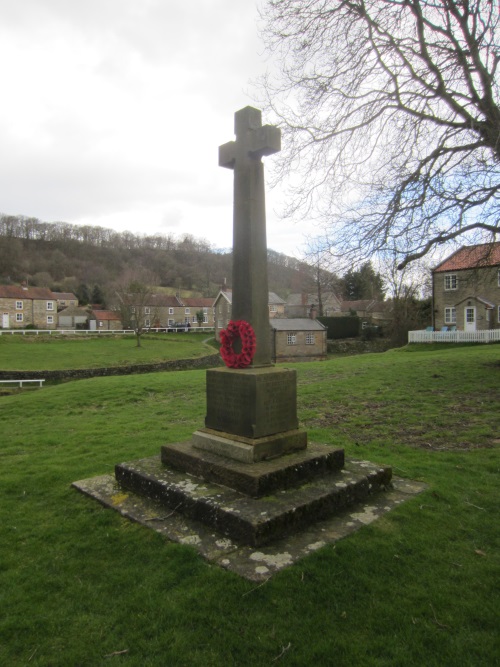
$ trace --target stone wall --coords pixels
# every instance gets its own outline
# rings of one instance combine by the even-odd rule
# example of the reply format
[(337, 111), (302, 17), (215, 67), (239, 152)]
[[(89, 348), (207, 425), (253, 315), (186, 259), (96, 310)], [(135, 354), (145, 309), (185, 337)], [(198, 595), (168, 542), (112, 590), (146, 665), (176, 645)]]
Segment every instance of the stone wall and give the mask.
[(75, 369), (47, 371), (0, 371), (0, 379), (34, 379), (43, 378), (47, 380), (70, 380), (94, 377), (111, 376), (158, 372), (212, 368), (223, 364), (219, 353), (194, 359), (176, 360), (154, 364), (146, 364), (127, 366), (121, 366), (105, 368)]
[(328, 340), (327, 346), (329, 355), (351, 355), (378, 352), (384, 352), (394, 347), (390, 340), (385, 338), (380, 338), (365, 341), (359, 338), (350, 338), (352, 339)]

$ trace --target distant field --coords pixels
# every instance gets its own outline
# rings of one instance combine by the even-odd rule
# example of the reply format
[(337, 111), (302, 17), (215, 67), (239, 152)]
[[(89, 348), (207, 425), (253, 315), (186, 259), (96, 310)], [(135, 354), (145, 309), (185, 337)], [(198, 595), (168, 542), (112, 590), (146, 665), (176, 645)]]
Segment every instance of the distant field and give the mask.
[(103, 367), (149, 363), (158, 363), (169, 360), (194, 358), (213, 353), (214, 348), (203, 343), (210, 335), (206, 333), (148, 334), (142, 336), (140, 349), (136, 345), (136, 340), (133, 335), (119, 336), (68, 337), (64, 336), (0, 336), (0, 370), (60, 370)]
[[(0, 665), (8, 667), (89, 667), (123, 665), (127, 667), (491, 667), (499, 664), (500, 556), (499, 518), (500, 512), (500, 345), (437, 348), (419, 346), (386, 352), (297, 364), (299, 422), (313, 441), (344, 447), (347, 456), (391, 465), (396, 475), (425, 482), (428, 489), (348, 538), (328, 544), (258, 586), (203, 560), (191, 547), (176, 544), (71, 489), (72, 481), (113, 472), (116, 463), (158, 454), (161, 444), (185, 440), (203, 424), (206, 406), (204, 370), (97, 378), (49, 386), (0, 398)], [(145, 341), (145, 349), (177, 346), (173, 339)], [(127, 360), (136, 353), (132, 339), (123, 341)], [(32, 348), (57, 349), (55, 343), (32, 343)], [(85, 342), (90, 353), (107, 342)], [(4, 354), (21, 343), (0, 343)], [(189, 334), (179, 345), (195, 345)]]

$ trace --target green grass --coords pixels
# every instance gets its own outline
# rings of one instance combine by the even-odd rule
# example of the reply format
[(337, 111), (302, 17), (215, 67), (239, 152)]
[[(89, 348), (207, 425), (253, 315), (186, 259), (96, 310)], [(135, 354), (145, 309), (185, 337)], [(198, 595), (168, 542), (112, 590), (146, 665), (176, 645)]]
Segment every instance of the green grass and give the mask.
[(499, 664), (500, 590), (499, 482), (500, 404), (500, 346), (435, 349), (412, 347), (386, 353), (298, 364), (299, 418), (313, 440), (344, 446), (347, 455), (390, 464), (398, 475), (427, 482), (428, 490), (354, 535), (317, 552), (259, 586), (203, 561), (192, 549), (165, 541), (159, 535), (124, 519), (70, 488), (71, 481), (112, 472), (115, 463), (158, 453), (161, 443), (185, 439), (203, 423), (205, 372), (199, 371), (88, 379), (0, 398), (0, 606), (0, 664), (11, 666), (214, 666), (308, 665), (363, 666), (490, 666)]
[(208, 333), (170, 334), (150, 334), (141, 336), (141, 347), (137, 347), (135, 336), (88, 336), (90, 337), (42, 336), (29, 335), (25, 336), (0, 336), (0, 370), (60, 370), (154, 363), (176, 359), (187, 359), (213, 353), (213, 349), (202, 342), (208, 338)]

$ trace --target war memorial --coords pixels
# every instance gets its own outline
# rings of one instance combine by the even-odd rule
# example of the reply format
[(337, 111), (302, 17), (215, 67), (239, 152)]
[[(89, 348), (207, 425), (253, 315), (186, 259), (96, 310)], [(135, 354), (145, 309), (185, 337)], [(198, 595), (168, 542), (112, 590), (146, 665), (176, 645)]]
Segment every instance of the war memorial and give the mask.
[(188, 441), (162, 444), (160, 453), (146, 459), (117, 464), (114, 478), (108, 475), (76, 482), (72, 486), (124, 515), (179, 542), (195, 546), (204, 557), (247, 578), (259, 580), (328, 543), (351, 533), (421, 490), (423, 486), (393, 478), (391, 468), (364, 461), (345, 460), (344, 451), (331, 445), (308, 442), (307, 432), (298, 427), (296, 370), (272, 365), (267, 297), (268, 293), (264, 169), (262, 158), (280, 151), (281, 137), (279, 128), (262, 124), (260, 110), (247, 106), (235, 113), (235, 140), (219, 147), (219, 165), (234, 171), (233, 238), (233, 319), (222, 336), (221, 354), (226, 365), (206, 371), (206, 418)]

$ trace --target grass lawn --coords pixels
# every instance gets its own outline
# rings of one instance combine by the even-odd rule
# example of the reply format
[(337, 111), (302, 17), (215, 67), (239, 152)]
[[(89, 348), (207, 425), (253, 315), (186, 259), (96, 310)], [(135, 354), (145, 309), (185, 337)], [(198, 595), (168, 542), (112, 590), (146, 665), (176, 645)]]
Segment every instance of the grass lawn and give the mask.
[(187, 359), (215, 353), (213, 347), (204, 344), (203, 341), (210, 337), (210, 333), (146, 334), (141, 337), (141, 347), (137, 347), (135, 335), (111, 336), (68, 337), (64, 336), (6, 335), (0, 336), (0, 370), (60, 370), (154, 363), (176, 359)]
[(312, 440), (344, 446), (347, 455), (392, 465), (396, 475), (426, 481), (429, 489), (355, 535), (325, 547), (259, 586), (203, 561), (192, 548), (174, 544), (102, 507), (69, 487), (74, 480), (112, 472), (115, 463), (153, 455), (164, 442), (185, 439), (203, 423), (205, 371), (191, 371), (81, 380), (0, 398), (0, 664), (8, 666), (92, 667), (102, 665), (211, 667), (281, 665), (474, 667), (500, 665), (500, 489), (500, 345), (469, 347), (417, 347), (298, 365), (299, 418)]

